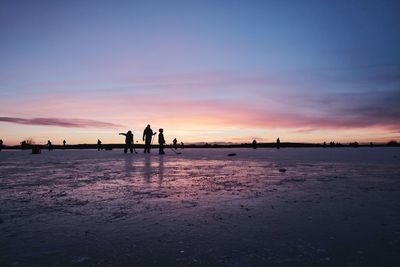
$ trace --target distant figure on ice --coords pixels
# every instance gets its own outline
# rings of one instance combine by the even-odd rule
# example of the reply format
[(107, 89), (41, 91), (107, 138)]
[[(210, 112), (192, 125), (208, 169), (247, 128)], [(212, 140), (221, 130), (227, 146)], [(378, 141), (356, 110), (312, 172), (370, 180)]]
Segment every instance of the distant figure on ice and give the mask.
[(3, 140), (1, 138), (0, 140), (0, 152), (2, 150), (3, 144)]
[(124, 135), (125, 137), (125, 142), (124, 153), (128, 153), (127, 152), (129, 148), (131, 155), (133, 152), (133, 133), (129, 130), (126, 134), (124, 133), (119, 133), (119, 135)]
[(276, 143), (277, 150), (278, 149), (280, 149), (280, 138), (277, 138)]
[(158, 140), (159, 146), (159, 154), (161, 155), (165, 154), (164, 150), (165, 138), (164, 140), (163, 130), (161, 127), (159, 130)]
[(54, 150), (53, 149), (53, 148), (52, 144), (50, 140), (48, 140), (47, 144), (49, 152), (50, 151)]
[(102, 148), (101, 147), (101, 145), (102, 143), (100, 139), (98, 139), (97, 142), (97, 148), (99, 152)]
[(254, 141), (253, 139), (252, 144), (253, 149), (256, 149), (257, 147), (257, 143), (255, 139)]
[(184, 144), (185, 143), (181, 142), (181, 149), (184, 149)]
[(145, 141), (145, 148), (144, 153), (150, 153), (150, 149), (152, 141), (152, 137), (156, 134), (157, 134), (157, 132), (153, 133), (152, 128), (151, 130), (150, 125), (146, 125), (148, 126), (144, 129), (143, 136), (143, 141)]
[(176, 151), (178, 147), (177, 144), (177, 140), (175, 137), (173, 140), (173, 147)]
[(66, 140), (63, 140), (63, 149), (65, 149), (66, 145)]

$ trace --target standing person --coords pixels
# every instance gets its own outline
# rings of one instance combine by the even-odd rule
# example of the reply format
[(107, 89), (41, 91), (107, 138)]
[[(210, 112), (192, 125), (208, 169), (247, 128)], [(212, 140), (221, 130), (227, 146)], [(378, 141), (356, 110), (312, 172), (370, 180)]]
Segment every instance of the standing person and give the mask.
[(173, 147), (176, 151), (178, 147), (177, 146), (177, 140), (175, 137), (173, 140)]
[(63, 140), (63, 149), (65, 149), (66, 145), (66, 140)]
[(280, 149), (280, 140), (281, 139), (277, 138), (276, 145), (277, 149)]
[(98, 139), (97, 144), (97, 148), (99, 152), (101, 149), (101, 145), (102, 143), (100, 139)]
[(152, 139), (153, 135), (157, 134), (157, 132), (153, 133), (152, 128), (151, 130), (150, 125), (146, 125), (148, 126), (144, 129), (143, 136), (143, 141), (145, 141), (145, 148), (144, 153), (150, 153), (150, 149), (152, 141)]
[(185, 143), (181, 142), (181, 149), (184, 149), (184, 144)]
[(126, 134), (124, 133), (119, 133), (119, 135), (123, 135), (127, 138), (125, 138), (125, 142), (124, 153), (128, 153), (127, 152), (129, 148), (131, 155), (133, 152), (133, 133), (129, 130)]
[(257, 144), (256, 140), (253, 140), (252, 143), (253, 149), (256, 149), (257, 148)]
[(165, 154), (164, 150), (165, 138), (164, 140), (163, 130), (161, 127), (159, 130), (158, 140), (159, 146), (159, 154), (161, 155)]
[(3, 140), (1, 138), (0, 140), (0, 152), (2, 150), (3, 144)]
[(50, 151), (54, 150), (53, 149), (53, 148), (52, 144), (50, 140), (48, 140), (47, 144), (49, 152)]

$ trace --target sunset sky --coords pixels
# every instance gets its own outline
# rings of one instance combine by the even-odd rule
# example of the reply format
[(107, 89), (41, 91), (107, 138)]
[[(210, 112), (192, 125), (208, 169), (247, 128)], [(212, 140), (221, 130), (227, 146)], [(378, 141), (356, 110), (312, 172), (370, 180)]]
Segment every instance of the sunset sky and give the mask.
[(260, 142), (274, 142), (278, 136), (282, 141), (305, 142), (341, 141), (339, 142), (400, 140), (400, 1), (131, 1), (1, 1), (0, 3), (0, 139), (10, 145), (19, 143), (23, 139), (32, 138), (38, 143), (44, 143), (49, 139), (56, 144), (66, 139), (68, 143), (95, 143), (99, 137), (105, 143), (121, 143), (125, 140), (117, 133), (132, 130), (139, 141), (146, 125), (150, 124), (155, 131), (162, 127), (168, 144), (175, 138), (186, 143), (202, 141), (211, 142), (249, 142), (255, 138)]

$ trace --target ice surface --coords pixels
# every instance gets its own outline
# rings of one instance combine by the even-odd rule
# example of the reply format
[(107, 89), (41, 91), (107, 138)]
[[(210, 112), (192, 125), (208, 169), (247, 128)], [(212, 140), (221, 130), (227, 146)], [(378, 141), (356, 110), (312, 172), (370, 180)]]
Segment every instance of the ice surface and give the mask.
[(151, 154), (123, 154), (121, 150), (106, 151), (84, 150), (66, 150), (44, 151), (39, 155), (33, 155), (28, 151), (0, 151), (0, 265), (29, 266), (111, 265), (148, 266), (243, 266), (271, 264), (281, 266), (322, 265), (335, 266), (396, 265), (400, 263), (397, 254), (400, 249), (400, 148), (309, 148), (257, 149), (233, 148), (229, 149), (183, 149), (181, 156), (167, 150), (167, 155), (159, 156), (154, 149)]

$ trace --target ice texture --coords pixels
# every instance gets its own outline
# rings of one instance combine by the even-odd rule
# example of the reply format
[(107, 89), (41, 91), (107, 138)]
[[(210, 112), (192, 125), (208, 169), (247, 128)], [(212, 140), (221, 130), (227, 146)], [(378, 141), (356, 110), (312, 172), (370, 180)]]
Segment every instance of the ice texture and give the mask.
[(154, 149), (151, 154), (123, 154), (122, 150), (103, 151), (91, 150), (64, 150), (44, 151), (38, 155), (33, 155), (28, 151), (0, 151), (0, 266), (275, 266), (400, 266), (398, 255), (400, 248), (400, 148), (307, 148), (261, 149), (233, 148), (228, 149), (184, 149), (179, 156), (168, 149), (166, 155), (160, 157)]

